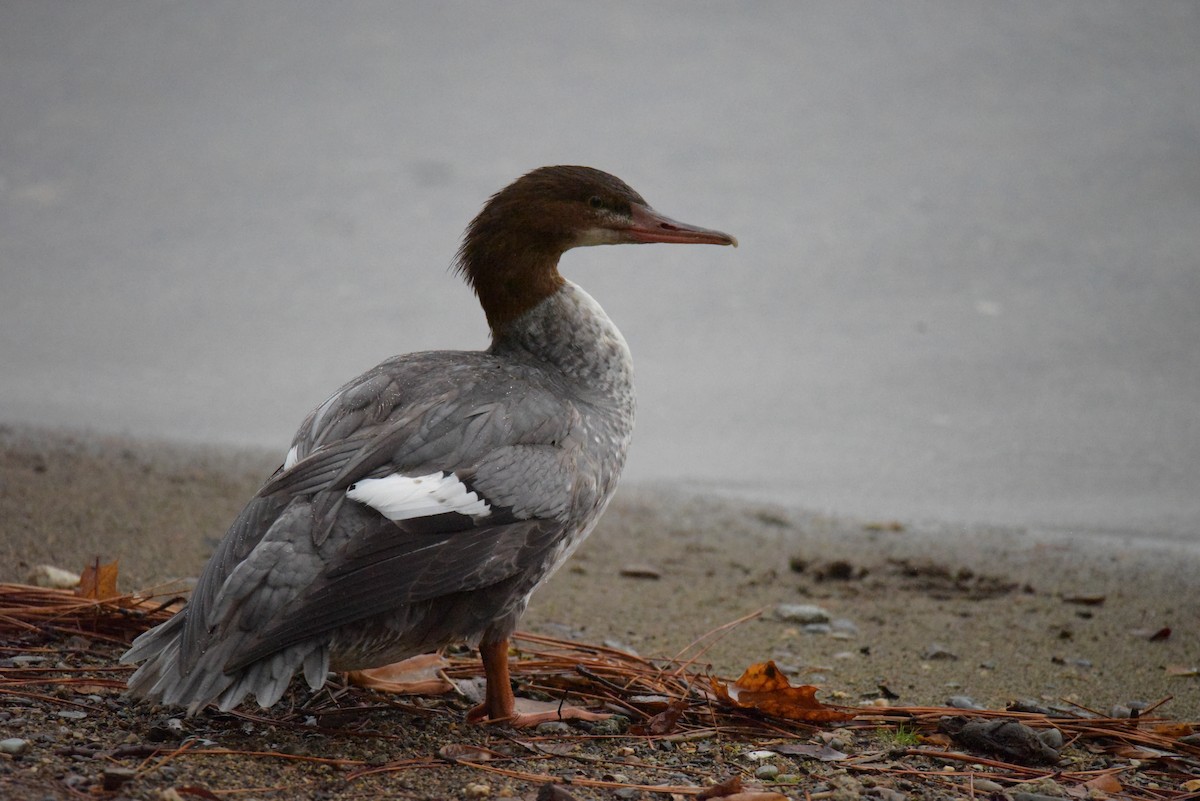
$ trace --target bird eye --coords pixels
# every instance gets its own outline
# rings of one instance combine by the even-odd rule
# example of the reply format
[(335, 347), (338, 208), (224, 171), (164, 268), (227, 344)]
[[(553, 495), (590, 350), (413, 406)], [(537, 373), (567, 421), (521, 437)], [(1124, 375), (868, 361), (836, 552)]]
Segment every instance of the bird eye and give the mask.
[(602, 208), (604, 204), (602, 199), (598, 196), (592, 196), (589, 200), (589, 205), (593, 208), (597, 209)]

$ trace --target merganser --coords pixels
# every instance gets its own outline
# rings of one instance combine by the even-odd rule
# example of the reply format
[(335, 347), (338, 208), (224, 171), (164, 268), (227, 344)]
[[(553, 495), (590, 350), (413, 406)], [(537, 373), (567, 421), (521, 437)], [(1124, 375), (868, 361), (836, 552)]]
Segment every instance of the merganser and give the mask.
[(476, 292), (491, 330), (491, 346), (483, 352), (424, 352), (393, 357), (344, 385), (304, 419), (281, 466), (245, 507), (211, 557), (183, 611), (138, 638), (120, 661), (144, 663), (129, 680), (130, 693), (195, 710), (211, 702), (228, 711), (252, 694), (264, 709), (277, 702), (298, 670), (315, 691), (331, 671), (376, 667), (460, 641), (478, 644), (486, 677), (485, 701), (468, 713), (468, 720), (534, 725), (547, 715), (517, 714), (508, 674), (508, 641), (537, 586), (548, 578), (591, 531), (613, 495), (631, 436), (635, 410), (631, 356), (625, 340), (595, 300), (557, 271), (560, 256), (574, 246), (627, 243), (738, 244), (729, 234), (681, 223), (661, 215), (619, 178), (585, 166), (553, 166), (535, 169), (494, 195), (469, 225), (457, 256), (457, 270)]

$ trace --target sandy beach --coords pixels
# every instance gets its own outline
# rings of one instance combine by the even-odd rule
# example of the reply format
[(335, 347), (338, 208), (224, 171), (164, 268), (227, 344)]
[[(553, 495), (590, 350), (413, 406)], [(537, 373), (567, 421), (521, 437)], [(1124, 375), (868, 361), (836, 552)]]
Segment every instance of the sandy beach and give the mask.
[[(1200, 595), (1195, 591), (1200, 552), (1184, 544), (1108, 535), (940, 525), (902, 520), (833, 519), (801, 510), (700, 496), (670, 485), (625, 485), (597, 530), (567, 565), (534, 598), (523, 628), (566, 638), (615, 643), (646, 656), (674, 656), (714, 629), (761, 610), (762, 614), (688, 652), (724, 675), (735, 675), (750, 663), (770, 658), (834, 700), (858, 704), (887, 694), (903, 705), (940, 704), (957, 695), (994, 709), (1018, 699), (1075, 704), (1107, 713), (1113, 706), (1169, 700), (1158, 711), (1176, 720), (1200, 717), (1200, 677), (1175, 674), (1200, 662)], [(0, 581), (24, 581), (38, 564), (77, 570), (94, 559), (119, 560), (124, 591), (195, 576), (230, 521), (275, 465), (277, 454), (218, 450), (7, 426), (0, 431)], [(787, 604), (820, 606), (832, 623), (813, 627), (778, 618), (777, 609)]]

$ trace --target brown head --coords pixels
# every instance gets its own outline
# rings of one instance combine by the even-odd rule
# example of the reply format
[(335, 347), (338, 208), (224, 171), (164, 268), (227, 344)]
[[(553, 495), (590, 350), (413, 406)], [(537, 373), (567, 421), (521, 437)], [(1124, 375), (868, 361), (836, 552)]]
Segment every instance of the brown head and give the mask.
[(477, 293), (493, 333), (562, 287), (563, 280), (556, 267), (565, 250), (587, 245), (661, 242), (665, 243), (737, 245), (737, 239), (727, 234), (678, 222), (655, 212), (637, 192), (615, 176), (583, 166), (551, 166), (535, 169), (492, 196), (468, 228), (458, 254), (457, 269)]

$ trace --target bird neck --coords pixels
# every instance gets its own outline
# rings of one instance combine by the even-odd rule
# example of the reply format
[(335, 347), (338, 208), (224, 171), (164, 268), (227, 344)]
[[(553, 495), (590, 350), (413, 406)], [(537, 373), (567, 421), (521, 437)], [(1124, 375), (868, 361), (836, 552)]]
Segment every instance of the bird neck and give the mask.
[(493, 330), (491, 352), (534, 361), (559, 373), (573, 385), (581, 396), (600, 396), (623, 407), (633, 405), (632, 359), (627, 343), (615, 325), (595, 300), (577, 285), (559, 276), (560, 285), (557, 290), (511, 321)]

